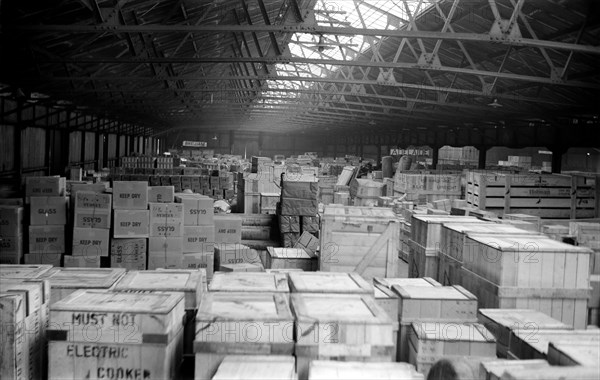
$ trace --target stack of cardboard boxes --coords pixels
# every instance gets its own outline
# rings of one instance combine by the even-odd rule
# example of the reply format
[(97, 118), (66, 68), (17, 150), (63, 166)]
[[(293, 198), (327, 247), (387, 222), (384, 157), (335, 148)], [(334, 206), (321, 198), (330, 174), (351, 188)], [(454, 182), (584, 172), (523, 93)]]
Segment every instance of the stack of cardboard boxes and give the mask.
[(22, 225), (23, 221), (23, 207), (19, 205), (0, 205), (0, 264), (20, 264), (23, 254), (23, 249), (22, 245), (23, 235)]
[(182, 203), (150, 203), (149, 207), (150, 211), (150, 232), (148, 258), (148, 269), (152, 270), (157, 268), (178, 269), (183, 267), (183, 242), (184, 208)]

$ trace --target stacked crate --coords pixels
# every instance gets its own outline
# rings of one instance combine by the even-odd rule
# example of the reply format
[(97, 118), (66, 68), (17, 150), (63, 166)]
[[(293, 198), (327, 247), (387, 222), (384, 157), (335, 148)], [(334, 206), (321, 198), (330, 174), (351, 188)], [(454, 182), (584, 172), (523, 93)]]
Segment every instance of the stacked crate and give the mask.
[(316, 271), (318, 268), (318, 259), (316, 255), (302, 248), (287, 248), (267, 247), (267, 253), (265, 263), (265, 269), (297, 269), (305, 271)]
[(183, 268), (192, 269), (205, 268), (209, 280), (213, 277), (214, 268), (215, 225), (213, 201), (210, 197), (193, 194), (176, 194), (175, 200), (183, 205), (183, 244), (182, 248), (183, 254)]
[(238, 212), (242, 212), (245, 214), (260, 214), (261, 193), (270, 194), (280, 194), (280, 176), (275, 174), (274, 167), (266, 167), (264, 171), (251, 173), (238, 173), (237, 184), (237, 196)]
[(184, 206), (180, 203), (150, 203), (149, 207), (150, 211), (150, 232), (148, 256), (148, 269), (155, 269), (160, 268), (175, 269), (182, 268), (183, 264), (183, 242), (184, 220)]
[(60, 178), (52, 177), (40, 177), (43, 179), (35, 180), (28, 180), (29, 186), (39, 186), (31, 189), (31, 194), (28, 199), (30, 204), (29, 237), (29, 252), (25, 257), (25, 263), (38, 264), (52, 264), (58, 266), (62, 264), (62, 256), (66, 251), (66, 230), (68, 205), (69, 201), (64, 192), (64, 188), (61, 184)]
[(20, 264), (23, 257), (23, 219), (24, 207), (17, 205), (0, 205), (0, 264)]
[[(79, 290), (50, 306), (49, 350), (49, 364), (48, 377), (52, 379), (75, 379), (92, 378), (175, 379), (182, 359), (185, 304), (183, 293), (158, 292), (141, 294), (114, 292), (98, 290)], [(90, 331), (95, 332), (92, 340)]]
[(508, 221), (509, 225), (512, 222), (517, 221), (528, 222), (533, 224), (532, 230), (539, 233), (541, 226), (541, 219), (539, 216), (533, 215), (513, 213), (507, 213), (502, 216), (503, 223), (504, 222)]
[(461, 173), (408, 173), (400, 171), (400, 166), (395, 174), (394, 179), (394, 195), (399, 196), (403, 196), (406, 201), (414, 201), (420, 203), (428, 203), (442, 199), (457, 199), (461, 198)]
[(148, 238), (150, 236), (148, 202), (148, 187), (146, 182), (136, 182), (113, 181), (113, 208), (114, 212), (113, 235), (113, 239), (111, 243), (111, 267), (142, 270), (146, 269)]
[(297, 380), (295, 365), (295, 361), (293, 356), (272, 355), (257, 355), (253, 356), (235, 355), (228, 355), (222, 361), (211, 380), (256, 380), (273, 379), (274, 376), (279, 380)]
[(584, 328), (587, 324), (587, 306), (590, 293), (589, 283), (590, 279), (589, 268), (591, 249), (566, 244), (541, 236), (516, 236), (506, 237), (499, 235), (467, 235), (461, 273), (463, 286), (474, 293), (479, 300), (479, 306), (483, 308), (523, 308), (539, 310), (576, 328)]
[[(318, 213), (318, 203), (317, 199), (318, 187), (318, 183), (315, 177), (285, 175), (283, 179), (279, 211), (278, 215), (289, 217), (298, 217), (290, 219), (297, 220), (300, 224), (300, 217), (310, 217), (314, 218)], [(282, 229), (282, 242), (284, 247), (294, 247), (301, 236), (294, 232), (284, 232)]]
[(538, 328), (534, 325), (529, 325), (528, 328), (510, 330), (509, 347), (508, 357), (519, 360), (548, 359), (549, 342), (576, 342), (584, 344), (593, 343), (600, 345), (600, 329), (575, 330), (567, 329), (562, 330), (552, 329), (544, 329)]
[(315, 360), (310, 362), (308, 380), (321, 380), (325, 379), (330, 380), (365, 379), (392, 379), (415, 380), (424, 380), (424, 376), (416, 371), (413, 365), (406, 363), (375, 363), (353, 362), (344, 362), (320, 360)]
[(84, 289), (103, 290), (110, 290), (119, 279), (125, 274), (126, 270), (121, 268), (58, 268), (54, 267), (38, 277), (47, 280), (50, 285), (50, 305), (64, 298), (78, 290)]

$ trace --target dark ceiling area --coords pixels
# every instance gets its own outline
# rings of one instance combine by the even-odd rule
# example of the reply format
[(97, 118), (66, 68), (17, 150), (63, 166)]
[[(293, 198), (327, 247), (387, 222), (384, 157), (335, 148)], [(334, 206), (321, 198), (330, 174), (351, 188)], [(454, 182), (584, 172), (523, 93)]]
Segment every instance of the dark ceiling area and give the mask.
[(239, 130), (281, 132), (316, 132), (324, 130), (378, 130), (458, 128), (556, 124), (597, 124), (600, 111), (600, 2), (592, 0), (491, 0), (487, 1), (443, 0), (318, 0), (47, 0), (40, 2), (5, 0), (1, 2), (0, 96), (21, 97), (33, 102), (70, 107), (79, 111), (148, 126), (159, 133), (168, 129)]

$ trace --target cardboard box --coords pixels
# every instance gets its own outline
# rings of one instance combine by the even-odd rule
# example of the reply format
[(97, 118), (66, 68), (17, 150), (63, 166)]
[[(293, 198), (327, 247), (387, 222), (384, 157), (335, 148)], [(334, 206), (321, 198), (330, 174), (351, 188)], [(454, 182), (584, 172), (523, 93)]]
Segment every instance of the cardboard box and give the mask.
[(252, 264), (261, 263), (260, 256), (257, 251), (245, 245), (239, 244), (215, 244), (215, 270), (220, 270), (222, 264), (231, 264), (248, 263)]
[(92, 257), (99, 256), (109, 257), (109, 230), (105, 229), (87, 228), (76, 228), (73, 229), (73, 239), (72, 256), (90, 256)]
[(214, 219), (215, 231), (215, 243), (219, 244), (224, 243), (241, 243), (241, 238), (242, 220), (240, 216), (231, 215), (230, 213), (226, 215), (215, 215)]
[(175, 201), (183, 204), (184, 210), (184, 226), (212, 225), (214, 222), (214, 203), (212, 199), (206, 196), (203, 196), (199, 194), (175, 194)]
[(149, 237), (149, 210), (114, 210), (114, 227), (113, 236), (116, 238), (132, 238), (136, 237), (141, 238), (145, 238)]
[(30, 225), (65, 225), (67, 221), (67, 213), (68, 197), (30, 197)]
[(63, 267), (67, 268), (71, 267), (80, 268), (100, 268), (100, 256), (79, 256), (63, 255)]
[(23, 207), (17, 206), (8, 206), (0, 205), (0, 237), (3, 238), (17, 236), (22, 234), (23, 222)]
[(206, 271), (208, 282), (212, 279), (214, 271), (214, 252), (205, 252), (201, 253), (183, 253), (183, 269), (199, 269), (203, 268), (207, 270)]
[(146, 210), (148, 207), (148, 183), (140, 181), (113, 181), (113, 209), (137, 209)]
[(92, 191), (85, 191), (81, 190), (76, 193), (74, 197), (74, 205), (75, 209), (80, 211), (87, 210), (98, 212), (103, 212), (105, 213), (110, 212), (112, 204), (112, 194), (105, 194)]
[(29, 253), (24, 255), (24, 262), (26, 265), (39, 264), (51, 265), (55, 267), (60, 267), (62, 264), (62, 259), (63, 253)]
[(52, 225), (47, 226), (29, 226), (29, 253), (39, 253), (43, 254), (58, 253), (65, 253), (65, 231), (64, 226)]
[(214, 252), (215, 236), (215, 231), (212, 225), (206, 226), (184, 226), (183, 249), (183, 253)]
[(130, 270), (146, 270), (147, 252), (147, 239), (143, 238), (129, 238), (127, 239), (111, 239), (111, 247), (110, 251), (111, 261), (111, 268), (124, 268)]
[(303, 248), (314, 255), (319, 247), (319, 239), (310, 233), (305, 231), (301, 234), (299, 239), (296, 243), (294, 247), (297, 248)]
[(183, 237), (183, 205), (178, 203), (150, 203), (150, 236), (155, 237)]
[(167, 255), (171, 254), (175, 255), (183, 253), (182, 249), (182, 245), (183, 241), (182, 237), (150, 237), (148, 240), (148, 253), (151, 253)]
[(148, 203), (170, 203), (174, 202), (174, 186), (149, 186), (148, 189)]
[(0, 236), (0, 264), (20, 264), (23, 256), (23, 238), (22, 234), (17, 236)]
[(165, 255), (160, 253), (148, 253), (148, 270), (153, 270), (161, 268), (168, 269), (181, 269), (183, 266), (183, 253)]
[(34, 196), (66, 196), (66, 177), (50, 176), (36, 176), (34, 177), (26, 177), (25, 180), (26, 184), (25, 195), (28, 198)]

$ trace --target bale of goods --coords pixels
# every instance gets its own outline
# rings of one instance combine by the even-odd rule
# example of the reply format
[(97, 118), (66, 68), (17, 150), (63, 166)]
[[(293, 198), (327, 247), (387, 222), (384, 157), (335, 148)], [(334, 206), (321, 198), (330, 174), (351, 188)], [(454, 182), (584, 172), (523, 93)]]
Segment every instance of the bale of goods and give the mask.
[(292, 293), (322, 293), (331, 294), (335, 293), (342, 294), (368, 294), (373, 295), (373, 287), (360, 276), (356, 273), (317, 272), (294, 272), (289, 274), (289, 282)]
[(600, 344), (597, 342), (577, 342), (579, 341), (568, 342), (560, 341), (562, 342), (550, 341), (547, 355), (549, 364), (564, 366), (579, 366), (596, 367), (598, 370), (599, 375), (600, 373), (599, 361), (600, 355)]
[(432, 322), (416, 322), (411, 325), (412, 332), (409, 336), (409, 363), (414, 364), (417, 370), (427, 376), (428, 372), (439, 359), (448, 359), (458, 356), (495, 358), (496, 348), (495, 341), (491, 333), (480, 324), (474, 323)]
[(285, 248), (267, 247), (267, 251), (265, 267), (268, 269), (299, 269), (307, 271), (316, 271), (318, 268), (318, 259), (316, 255), (302, 248)]
[(318, 187), (316, 180), (310, 181), (307, 179), (302, 181), (292, 180), (285, 180), (282, 182), (281, 197), (281, 208), (280, 213), (281, 215), (314, 216), (318, 214), (318, 203), (317, 199)]
[(485, 380), (500, 380), (505, 371), (510, 370), (515, 370), (526, 369), (530, 370), (543, 369), (547, 369), (551, 365), (545, 360), (538, 359), (528, 360), (516, 360), (500, 359), (498, 360), (485, 361), (481, 363), (480, 372), (481, 378)]
[(573, 342), (585, 344), (590, 343), (594, 343), (600, 345), (600, 329), (576, 330), (550, 330), (530, 328), (531, 329), (516, 329), (511, 332), (509, 351), (512, 357), (523, 360), (528, 359), (548, 359), (548, 350), (550, 342)]
[(114, 286), (113, 291), (129, 292), (138, 294), (150, 292), (178, 292), (183, 293), (186, 316), (184, 332), (184, 354), (189, 355), (193, 355), (193, 339), (195, 332), (194, 316), (199, 305), (201, 296), (203, 292), (202, 287), (206, 282), (206, 272), (195, 270), (162, 270), (158, 271), (134, 271), (126, 273)]
[(513, 174), (500, 172), (470, 171), (467, 175), (467, 200), (471, 206), (484, 210), (492, 211), (500, 215), (516, 213), (547, 218), (563, 219), (568, 218), (590, 218), (596, 216), (596, 191), (594, 179), (581, 176), (576, 176), (549, 174)]
[(268, 355), (254, 355), (250, 356), (238, 355), (229, 355), (223, 359), (211, 380), (296, 380), (295, 361), (293, 356)]
[(463, 256), (463, 266), (462, 270), (463, 286), (477, 295), (481, 308), (518, 308), (539, 310), (576, 328), (584, 328), (587, 323), (587, 304), (590, 293), (589, 282), (589, 266), (591, 250), (562, 243), (543, 237), (535, 238), (518, 236), (508, 237), (499, 236), (472, 235), (467, 237), (467, 250)]
[(399, 223), (395, 214), (389, 209), (365, 207), (347, 207), (336, 205), (328, 205), (321, 216), (321, 227), (319, 268), (323, 271), (346, 272), (356, 272), (369, 281), (374, 277), (396, 277), (398, 269), (398, 255)]
[(345, 294), (292, 293), (291, 302), (296, 317), (295, 334), (297, 341), (295, 347), (298, 374), (300, 379), (308, 379), (309, 361), (322, 359), (327, 360), (333, 358), (340, 361), (360, 361), (389, 362), (393, 361), (394, 349), (393, 334), (397, 327), (387, 314), (376, 303), (372, 295)]
[(40, 276), (48, 280), (51, 289), (50, 294), (50, 303), (52, 304), (80, 289), (100, 289), (107, 290), (111, 289), (114, 285), (125, 273), (125, 269), (119, 268), (53, 268)]
[(412, 364), (404, 363), (376, 363), (354, 362), (347, 362), (320, 360), (314, 360), (310, 362), (308, 380), (337, 380), (360, 379), (368, 380), (369, 379), (392, 379), (415, 380), (424, 380), (423, 375), (417, 372)]
[(480, 309), (477, 316), (480, 323), (484, 325), (496, 338), (497, 346), (497, 355), (501, 358), (506, 358), (509, 350), (511, 333), (515, 330), (530, 331), (533, 335), (538, 329), (551, 330), (567, 330), (572, 328), (570, 326), (539, 311), (527, 309)]
[[(48, 332), (49, 344), (49, 363), (48, 378), (53, 379), (114, 378), (150, 378), (173, 379), (180, 364), (183, 346), (184, 295), (180, 293), (150, 293), (142, 294), (124, 293), (94, 290), (79, 290), (69, 296), (53, 304), (50, 309), (50, 323)], [(89, 334), (93, 331), (94, 335), (93, 340)]]
[(258, 292), (285, 293), (289, 293), (290, 291), (286, 274), (274, 273), (268, 273), (264, 272), (260, 273), (246, 272), (216, 272), (209, 286), (209, 291), (214, 292), (235, 292), (239, 293), (250, 292), (254, 293)]
[(210, 292), (203, 295), (199, 310), (196, 316), (196, 332), (194, 344), (195, 362), (195, 379), (211, 379), (226, 356), (232, 354), (248, 356), (257, 355), (285, 355), (291, 357), (294, 351), (294, 339), (293, 334), (294, 318), (289, 307), (286, 294), (272, 293), (251, 293)]

